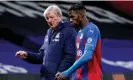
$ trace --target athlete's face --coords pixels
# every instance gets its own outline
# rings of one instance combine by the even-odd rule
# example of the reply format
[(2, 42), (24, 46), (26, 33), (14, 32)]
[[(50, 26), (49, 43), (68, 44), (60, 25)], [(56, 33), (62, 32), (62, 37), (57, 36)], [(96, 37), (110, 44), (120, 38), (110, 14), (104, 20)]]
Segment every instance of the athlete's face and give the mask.
[(72, 11), (68, 12), (68, 13), (70, 20), (71, 24), (77, 27), (79, 27), (81, 22), (80, 23), (80, 18), (79, 14), (75, 11)]
[(51, 28), (56, 28), (56, 27), (59, 23), (61, 20), (61, 16), (58, 16), (55, 10), (53, 10), (49, 11), (47, 14), (46, 12), (46, 17), (45, 18), (48, 24)]

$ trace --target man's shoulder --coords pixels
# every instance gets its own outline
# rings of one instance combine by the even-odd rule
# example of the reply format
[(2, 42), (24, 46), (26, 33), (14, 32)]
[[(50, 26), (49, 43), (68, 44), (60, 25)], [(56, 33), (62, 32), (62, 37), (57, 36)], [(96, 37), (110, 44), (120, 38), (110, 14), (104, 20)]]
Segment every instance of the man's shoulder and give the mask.
[(71, 21), (63, 21), (63, 25), (66, 27), (73, 27), (71, 28), (75, 27), (69, 22)]
[(77, 31), (73, 28), (75, 27), (69, 26), (71, 27), (65, 27), (63, 30), (63, 32), (66, 32), (67, 34), (71, 33), (75, 33)]
[(74, 27), (70, 25), (68, 26), (69, 25), (65, 26), (64, 27), (61, 32), (62, 34), (67, 35), (76, 35), (77, 33)]
[(64, 21), (62, 22), (64, 27), (63, 26), (64, 29), (62, 30), (73, 30), (74, 28), (74, 26), (69, 22), (71, 21)]

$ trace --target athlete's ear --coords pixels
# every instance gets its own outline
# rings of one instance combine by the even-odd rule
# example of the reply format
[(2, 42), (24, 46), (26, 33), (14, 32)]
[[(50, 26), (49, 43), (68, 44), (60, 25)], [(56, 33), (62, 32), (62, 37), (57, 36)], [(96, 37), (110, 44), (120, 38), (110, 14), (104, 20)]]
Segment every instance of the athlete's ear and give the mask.
[(81, 10), (80, 12), (78, 12), (80, 19), (83, 19), (84, 18), (84, 14)]
[(81, 18), (84, 18), (84, 15), (81, 11)]

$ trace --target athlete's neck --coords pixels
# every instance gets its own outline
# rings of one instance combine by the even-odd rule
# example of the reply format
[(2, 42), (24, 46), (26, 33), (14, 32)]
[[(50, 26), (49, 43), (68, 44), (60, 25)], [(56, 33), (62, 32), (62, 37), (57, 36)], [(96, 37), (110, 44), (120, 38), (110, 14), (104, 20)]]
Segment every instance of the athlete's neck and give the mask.
[(87, 18), (84, 18), (81, 23), (82, 28), (84, 28), (89, 22)]

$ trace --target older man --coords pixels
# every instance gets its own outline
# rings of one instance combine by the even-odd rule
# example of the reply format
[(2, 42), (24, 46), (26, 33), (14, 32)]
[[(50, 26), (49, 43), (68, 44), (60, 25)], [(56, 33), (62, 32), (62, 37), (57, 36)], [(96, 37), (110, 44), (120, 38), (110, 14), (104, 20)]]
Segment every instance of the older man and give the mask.
[(61, 72), (68, 69), (73, 63), (75, 61), (76, 51), (76, 32), (72, 25), (67, 21), (63, 22), (62, 19), (62, 14), (61, 10), (58, 6), (54, 5), (50, 5), (44, 12), (44, 14), (43, 14), (50, 28), (50, 29), (47, 30), (47, 33), (45, 37), (44, 42), (42, 46), (39, 51), (41, 52), (37, 54), (36, 53), (32, 53), (24, 51), (21, 50), (21, 51), (16, 52), (16, 56), (17, 56), (31, 63), (40, 64), (42, 64), (41, 70), (40, 71), (42, 80), (57, 80), (55, 79), (55, 75), (57, 72)]

